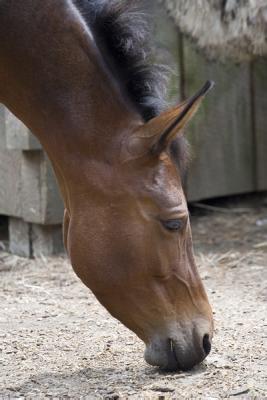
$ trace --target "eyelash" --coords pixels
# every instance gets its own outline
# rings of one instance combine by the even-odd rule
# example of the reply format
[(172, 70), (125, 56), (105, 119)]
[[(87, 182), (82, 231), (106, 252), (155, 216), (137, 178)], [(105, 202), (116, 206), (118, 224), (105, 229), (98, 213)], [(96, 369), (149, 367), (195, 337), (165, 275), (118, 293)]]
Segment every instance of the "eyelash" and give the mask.
[(163, 227), (169, 231), (176, 232), (182, 229), (183, 225), (184, 225), (184, 221), (183, 221), (179, 219), (175, 219), (171, 220), (161, 221)]

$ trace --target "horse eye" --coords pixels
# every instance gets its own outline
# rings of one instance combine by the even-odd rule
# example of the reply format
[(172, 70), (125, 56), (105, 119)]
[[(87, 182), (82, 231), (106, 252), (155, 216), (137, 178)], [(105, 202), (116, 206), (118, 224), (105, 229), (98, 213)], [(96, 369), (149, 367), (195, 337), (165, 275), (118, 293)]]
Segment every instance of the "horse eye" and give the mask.
[(182, 228), (183, 224), (183, 222), (179, 219), (175, 219), (171, 220), (161, 221), (164, 227), (165, 228), (170, 231), (178, 231)]

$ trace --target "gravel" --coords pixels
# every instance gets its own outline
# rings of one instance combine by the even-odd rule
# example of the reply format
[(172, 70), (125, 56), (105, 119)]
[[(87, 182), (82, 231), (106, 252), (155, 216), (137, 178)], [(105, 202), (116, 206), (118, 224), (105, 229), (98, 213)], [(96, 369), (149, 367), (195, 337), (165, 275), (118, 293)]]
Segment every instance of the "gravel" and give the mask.
[(192, 219), (197, 261), (214, 310), (216, 328), (212, 352), (205, 362), (188, 372), (167, 374), (147, 365), (143, 359), (144, 346), (138, 338), (107, 313), (90, 292), (76, 277), (65, 257), (42, 258), (34, 260), (28, 260), (0, 252), (0, 398), (69, 399), (126, 399), (188, 399), (267, 398), (266, 371), (267, 351), (266, 347), (267, 329), (266, 312), (267, 226), (264, 222), (267, 216), (267, 208), (262, 199), (255, 202), (249, 201), (241, 211), (233, 204), (215, 205), (214, 209), (197, 212), (195, 207)]

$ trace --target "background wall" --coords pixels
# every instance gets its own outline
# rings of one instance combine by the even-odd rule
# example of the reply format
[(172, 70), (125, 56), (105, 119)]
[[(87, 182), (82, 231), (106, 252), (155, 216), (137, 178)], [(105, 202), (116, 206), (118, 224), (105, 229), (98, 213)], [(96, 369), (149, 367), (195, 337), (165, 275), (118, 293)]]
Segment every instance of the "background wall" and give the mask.
[(215, 87), (209, 94), (198, 112), (187, 129), (187, 134), (192, 147), (192, 160), (188, 174), (187, 185), (188, 200), (193, 201), (215, 197), (263, 190), (267, 190), (267, 113), (267, 59), (262, 58), (236, 63), (232, 60), (222, 62), (215, 59), (211, 61), (206, 58), (186, 36), (182, 34), (163, 8), (150, 0), (145, 0), (145, 9), (153, 12), (154, 28), (158, 49), (159, 59), (173, 67), (169, 98), (174, 103), (191, 95), (201, 87), (206, 80), (210, 79), (215, 81)]
[[(169, 97), (171, 103), (175, 103), (193, 94), (208, 79), (214, 80), (216, 85), (212, 92), (208, 95), (196, 116), (187, 129), (187, 134), (192, 147), (193, 156), (186, 183), (186, 189), (189, 201), (196, 201), (209, 198), (263, 190), (267, 190), (267, 128), (267, 60), (263, 58), (236, 64), (232, 61), (224, 62), (208, 61), (179, 30), (168, 16), (164, 8), (155, 1), (144, 0), (144, 10), (151, 16), (159, 61), (171, 67)], [(0, 214), (9, 216), (10, 252), (26, 256), (48, 255), (62, 251), (61, 226), (63, 206), (51, 166), (40, 145), (28, 129), (2, 106), (0, 106)]]

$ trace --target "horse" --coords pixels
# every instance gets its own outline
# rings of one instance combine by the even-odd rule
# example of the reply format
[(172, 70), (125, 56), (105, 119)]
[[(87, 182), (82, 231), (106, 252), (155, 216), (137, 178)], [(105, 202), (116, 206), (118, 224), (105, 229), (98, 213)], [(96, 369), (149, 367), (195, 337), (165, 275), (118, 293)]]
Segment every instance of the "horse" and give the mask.
[(52, 164), (64, 202), (63, 240), (75, 273), (110, 313), (138, 336), (145, 344), (144, 357), (148, 364), (170, 371), (190, 369), (204, 359), (210, 351), (213, 332), (212, 310), (194, 259), (189, 214), (182, 183), (187, 157), (184, 129), (212, 85), (209, 81), (192, 97), (169, 109), (164, 101), (164, 78), (162, 68), (154, 63), (154, 53), (149, 41), (149, 30), (133, 1), (101, 0), (0, 0), (0, 101), (28, 127), (40, 141)]

